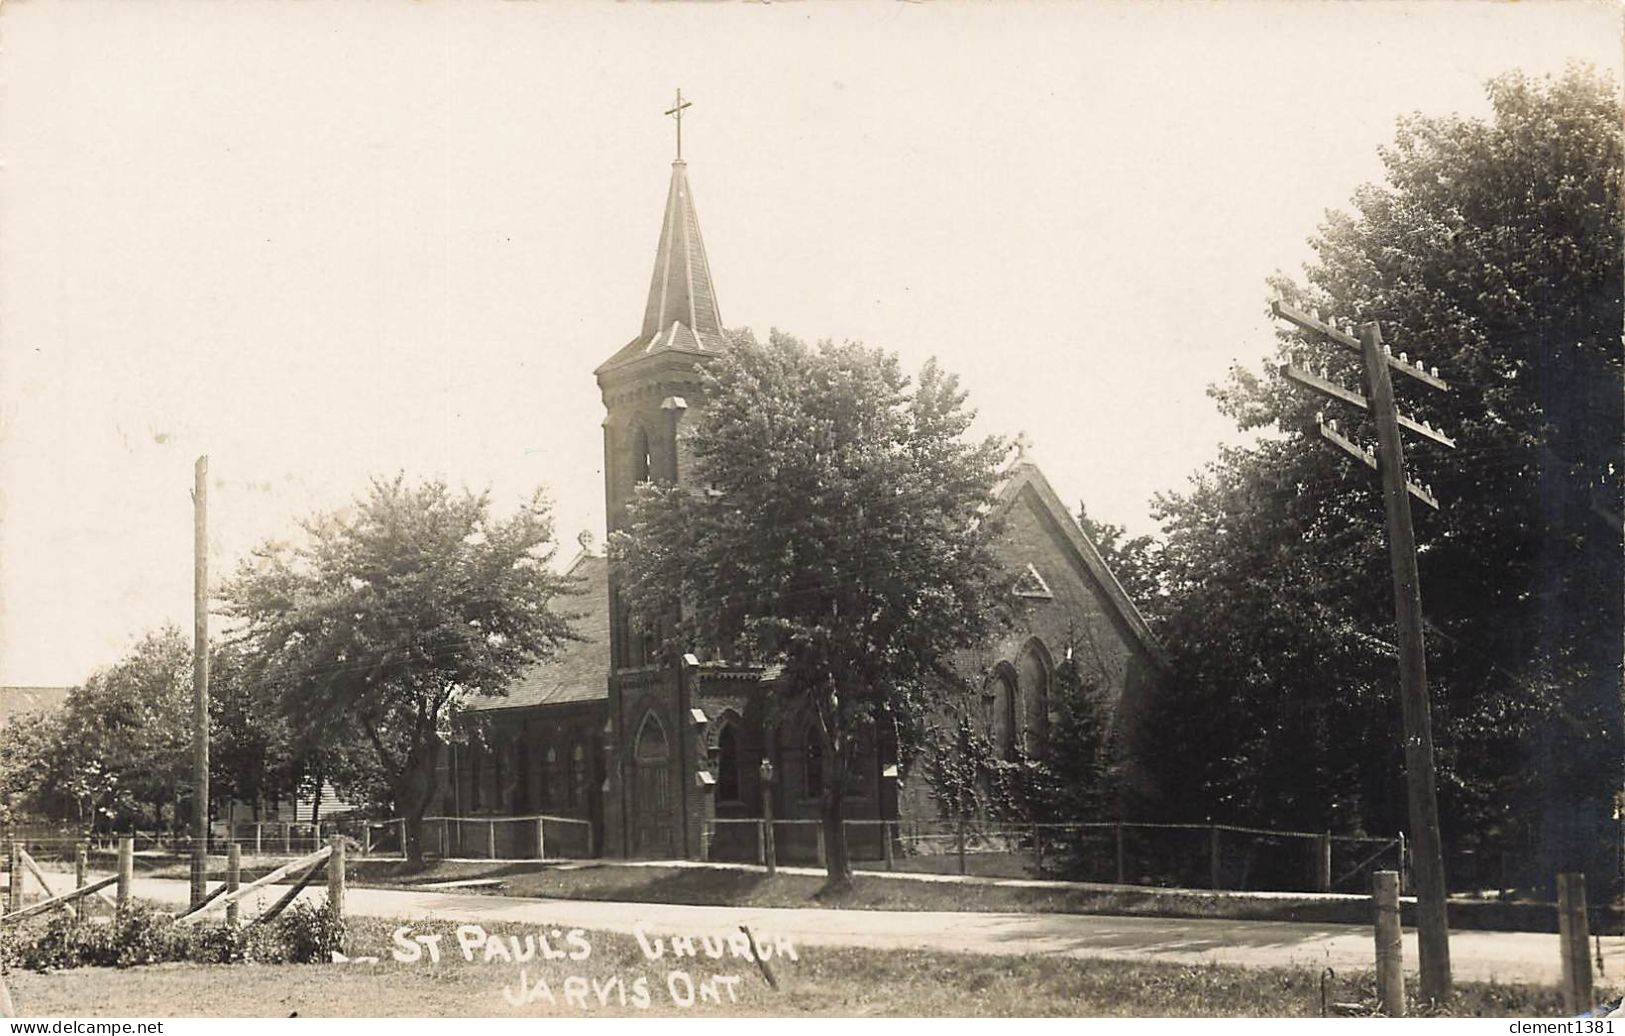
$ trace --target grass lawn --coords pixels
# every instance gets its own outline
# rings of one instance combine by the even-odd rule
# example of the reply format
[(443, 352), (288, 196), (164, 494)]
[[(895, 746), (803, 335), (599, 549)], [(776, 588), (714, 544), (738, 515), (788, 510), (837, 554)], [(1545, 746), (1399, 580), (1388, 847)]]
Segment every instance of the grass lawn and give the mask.
[[(352, 920), (350, 951), (381, 957), (378, 963), (207, 966), (176, 964), (124, 969), (87, 968), (44, 974), (13, 972), (6, 979), (24, 1016), (342, 1016), (821, 1015), (850, 1016), (1315, 1016), (1321, 1013), (1321, 976), (1312, 970), (1085, 961), (1050, 957), (1004, 958), (925, 952), (798, 947), (799, 961), (773, 959), (781, 990), (771, 990), (752, 962), (731, 956), (649, 960), (632, 937), (590, 933), (587, 959), (521, 964), (499, 959), (465, 961), (450, 923)], [(1474, 1016), (1559, 1015), (1556, 991), (1537, 987), (1463, 984), (1448, 1013)], [(721, 983), (716, 988), (720, 1003), (675, 1004), (666, 977), (675, 967), (697, 983), (716, 975), (734, 975), (732, 1002)], [(404, 963), (391, 959), (391, 934), (398, 924), (411, 924), (413, 935), (441, 933), (441, 961)], [(1369, 1008), (1374, 1000), (1369, 974), (1331, 978), (1327, 999)], [(506, 938), (548, 934), (562, 950), (562, 939), (534, 927), (502, 923), (485, 929)], [(529, 989), (544, 978), (555, 1003), (542, 998), (517, 1004), (521, 967)], [(575, 975), (586, 1002), (566, 1003), (567, 982)], [(649, 993), (649, 1007), (641, 1009), (631, 991), (641, 976)]]

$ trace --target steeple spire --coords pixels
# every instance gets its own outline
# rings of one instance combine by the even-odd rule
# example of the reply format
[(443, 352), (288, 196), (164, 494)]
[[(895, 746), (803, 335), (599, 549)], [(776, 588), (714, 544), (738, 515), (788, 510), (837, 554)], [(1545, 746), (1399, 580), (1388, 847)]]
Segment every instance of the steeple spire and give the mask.
[(602, 372), (657, 352), (674, 351), (707, 354), (722, 351), (723, 328), (686, 171), (686, 163), (680, 156), (680, 121), (683, 110), (692, 104), (683, 100), (679, 91), (677, 105), (666, 113), (679, 119), (679, 157), (674, 161), (648, 299), (640, 334), (598, 368)]

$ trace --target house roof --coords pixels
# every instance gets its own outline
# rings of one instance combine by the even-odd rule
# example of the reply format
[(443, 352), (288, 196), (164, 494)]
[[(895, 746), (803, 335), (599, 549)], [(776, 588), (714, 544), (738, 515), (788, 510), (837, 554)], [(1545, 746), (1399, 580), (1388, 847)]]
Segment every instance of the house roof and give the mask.
[(723, 327), (691, 191), (686, 178), (686, 162), (675, 160), (642, 328), (637, 336), (597, 369), (600, 374), (647, 356), (665, 352), (715, 354), (723, 348)]
[(1105, 599), (1125, 627), (1151, 658), (1160, 665), (1167, 666), (1167, 657), (1140, 611), (1118, 581), (1074, 516), (1061, 501), (1036, 464), (1024, 458), (1019, 458), (1005, 470), (995, 491), (998, 499), (997, 514), (1006, 515), (1025, 492), (1030, 492), (1060, 531), (1063, 539), (1101, 590)]
[(72, 688), (51, 686), (0, 686), (0, 728), (5, 727), (10, 721), (27, 713), (57, 710), (63, 706)]
[(607, 699), (607, 676), (610, 665), (609, 633), (608, 562), (605, 556), (584, 552), (570, 567), (567, 574), (580, 582), (581, 594), (568, 599), (564, 606), (580, 615), (572, 624), (583, 639), (564, 643), (552, 657), (525, 670), (507, 689), (507, 695), (475, 696), (466, 704), (470, 710), (485, 712)]

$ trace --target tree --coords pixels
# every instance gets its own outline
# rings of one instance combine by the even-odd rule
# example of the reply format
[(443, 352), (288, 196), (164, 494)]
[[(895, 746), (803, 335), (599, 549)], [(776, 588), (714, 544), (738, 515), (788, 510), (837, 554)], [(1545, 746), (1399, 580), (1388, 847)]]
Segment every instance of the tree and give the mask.
[(1117, 579), (1130, 599), (1153, 619), (1157, 610), (1152, 606), (1160, 598), (1162, 589), (1158, 581), (1159, 566), (1155, 555), (1159, 544), (1154, 536), (1144, 535), (1128, 538), (1125, 526), (1096, 520), (1089, 514), (1086, 506), (1080, 502), (1077, 517), (1080, 527), (1097, 550), (1107, 567)]
[(115, 822), (135, 823), (140, 805), (150, 806), (153, 826), (163, 827), (165, 806), (169, 806), (171, 827), (177, 831), (183, 819), (182, 796), (191, 790), (191, 756), (192, 646), (180, 629), (171, 625), (145, 635), (122, 660), (93, 674), (84, 684), (71, 690), (63, 707), (54, 767), (57, 791), (71, 800), (79, 823), (89, 823), (99, 815)]
[[(1616, 85), (1584, 69), (1541, 82), (1513, 73), (1488, 84), (1493, 119), (1407, 117), (1383, 155), (1388, 181), (1356, 192), (1352, 213), (1332, 213), (1312, 242), (1317, 255), (1303, 285), (1278, 276), (1274, 289), (1300, 303), (1356, 320), (1379, 320), (1393, 349), (1436, 364), (1454, 391), (1401, 400), (1401, 409), (1450, 431), (1459, 450), (1410, 449), (1413, 480), (1432, 484), (1445, 506), (1416, 520), (1446, 844), (1540, 837), (1543, 871), (1582, 866), (1608, 839), (1608, 799), (1620, 782), (1621, 474), (1621, 251), (1621, 108)], [(1186, 685), (1157, 728), (1169, 802), (1218, 815), (1267, 812), (1285, 823), (1397, 829), (1405, 817), (1393, 685), (1392, 609), (1380, 499), (1368, 474), (1316, 444), (1313, 414), (1326, 405), (1274, 378), (1239, 368), (1212, 395), (1242, 429), (1276, 428), (1281, 437), (1222, 453), (1185, 492), (1157, 500), (1166, 538), (1159, 559), (1167, 599), (1161, 631)], [(1354, 357), (1283, 331), (1278, 355), (1311, 356), (1345, 384), (1359, 386)]]
[(979, 642), (992, 623), (1008, 582), (990, 550), (992, 490), (1006, 446), (998, 439), (963, 440), (972, 417), (956, 379), (929, 362), (912, 385), (891, 355), (854, 344), (807, 346), (775, 331), (765, 345), (742, 333), (703, 373), (707, 401), (688, 441), (694, 476), (687, 486), (644, 485), (633, 503), (626, 528), (611, 541), (627, 598), (648, 626), (661, 629), (672, 652), (710, 646), (731, 660), (781, 667), (775, 707), (808, 711), (823, 753), (821, 805), (830, 889), (848, 887), (852, 874), (841, 817), (852, 759), (891, 728), (914, 729), (952, 678), (947, 653)]
[(255, 679), (250, 660), (238, 645), (223, 645), (213, 649), (210, 666), (210, 737), (211, 795), (219, 806), (232, 800), (253, 804), (257, 810), (262, 803), (283, 798), (295, 789), (301, 768), (288, 718), (282, 714), (280, 704), (266, 685)]
[(71, 796), (64, 795), (57, 764), (62, 754), (62, 715), (53, 711), (35, 711), (16, 716), (7, 722), (0, 743), (0, 823), (9, 826), (28, 814), (63, 815), (70, 811), (61, 808)]
[(440, 481), (409, 486), (400, 478), (375, 481), (349, 512), (316, 517), (304, 523), (304, 544), (267, 543), (239, 571), (221, 593), (252, 674), (273, 690), (303, 752), (365, 745), (405, 824), (408, 865), (422, 867), (422, 819), (435, 793), (435, 776), (449, 727), (470, 695), (500, 695), (523, 667), (547, 656), (572, 635), (568, 616), (555, 608), (573, 586), (549, 568), (555, 550), (548, 510), (539, 492), (508, 520), (493, 520), (486, 494), (453, 493)]

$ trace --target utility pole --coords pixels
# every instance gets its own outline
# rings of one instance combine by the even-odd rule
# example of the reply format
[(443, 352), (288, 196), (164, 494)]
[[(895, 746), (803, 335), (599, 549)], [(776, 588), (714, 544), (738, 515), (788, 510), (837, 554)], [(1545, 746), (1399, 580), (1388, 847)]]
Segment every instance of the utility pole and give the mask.
[(1402, 353), (1396, 358), (1383, 345), (1378, 324), (1364, 324), (1357, 339), (1350, 331), (1277, 301), (1272, 306), (1273, 314), (1362, 356), (1366, 395), (1357, 394), (1328, 381), (1323, 370), (1317, 374), (1292, 364), (1282, 365), (1281, 375), (1322, 395), (1370, 413), (1375, 429), (1377, 450), (1364, 449), (1338, 430), (1336, 421), (1319, 421), (1320, 435), (1332, 445), (1375, 469), (1382, 482), (1393, 584), (1408, 799), (1417, 898), (1421, 998), (1442, 1003), (1450, 997), (1452, 984), (1446, 904), (1447, 890), (1443, 866), (1417, 560), (1410, 501), (1413, 496), (1435, 509), (1439, 506), (1430, 489), (1406, 478), (1401, 428), (1444, 447), (1453, 449), (1456, 443), (1427, 423), (1402, 416), (1396, 408), (1391, 371), (1396, 370), (1439, 391), (1449, 391), (1447, 384)]
[(200, 455), (195, 464), (194, 509), (194, 568), (193, 777), (193, 837), (190, 878), (190, 904), (196, 909), (207, 895), (207, 857), (209, 826), (209, 642), (208, 634), (207, 491), (208, 457)]

